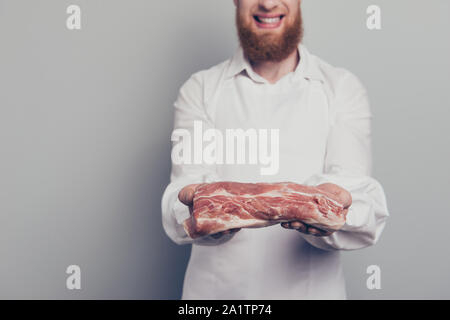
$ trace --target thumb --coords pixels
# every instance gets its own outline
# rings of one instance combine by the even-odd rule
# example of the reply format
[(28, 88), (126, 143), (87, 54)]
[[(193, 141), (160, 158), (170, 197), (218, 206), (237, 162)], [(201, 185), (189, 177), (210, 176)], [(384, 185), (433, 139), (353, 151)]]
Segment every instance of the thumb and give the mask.
[(191, 184), (186, 186), (179, 192), (178, 197), (178, 199), (184, 204), (188, 206), (192, 205), (193, 203), (193, 199), (196, 188), (201, 184)]
[(317, 186), (318, 188), (330, 193), (336, 197), (338, 201), (339, 201), (343, 204), (345, 208), (349, 207), (352, 203), (352, 197), (350, 192), (343, 188), (335, 184), (331, 183), (325, 183)]

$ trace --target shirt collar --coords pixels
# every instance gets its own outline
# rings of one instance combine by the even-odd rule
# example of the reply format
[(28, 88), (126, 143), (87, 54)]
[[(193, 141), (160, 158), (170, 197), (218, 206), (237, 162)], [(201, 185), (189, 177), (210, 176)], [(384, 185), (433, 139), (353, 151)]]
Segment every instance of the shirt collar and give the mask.
[[(294, 71), (294, 78), (302, 78), (314, 80), (324, 81), (324, 78), (317, 64), (305, 46), (300, 42), (298, 49), (300, 56), (300, 61), (295, 70)], [(248, 76), (252, 78), (255, 82), (268, 82), (255, 72), (254, 72), (249, 62), (245, 56), (243, 50), (242, 46), (239, 45), (230, 63), (226, 72), (226, 77), (227, 79), (231, 78), (244, 71), (246, 71)]]

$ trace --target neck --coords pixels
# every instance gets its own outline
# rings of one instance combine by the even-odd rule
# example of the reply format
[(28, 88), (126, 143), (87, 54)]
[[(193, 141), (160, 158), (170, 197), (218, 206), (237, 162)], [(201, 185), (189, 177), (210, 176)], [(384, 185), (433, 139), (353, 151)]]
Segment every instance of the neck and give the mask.
[(267, 61), (256, 63), (250, 61), (252, 67), (255, 72), (268, 81), (273, 84), (275, 83), (284, 76), (291, 72), (295, 70), (300, 60), (298, 49), (296, 49), (285, 59), (279, 62), (275, 62)]

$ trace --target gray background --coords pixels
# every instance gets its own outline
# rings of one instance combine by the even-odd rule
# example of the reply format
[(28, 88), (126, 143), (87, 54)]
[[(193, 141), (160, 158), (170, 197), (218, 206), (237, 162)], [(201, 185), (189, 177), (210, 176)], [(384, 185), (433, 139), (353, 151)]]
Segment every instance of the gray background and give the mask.
[[(164, 233), (161, 224), (160, 200), (169, 177), (173, 104), (180, 86), (193, 72), (210, 67), (230, 57), (237, 46), (232, 0), (109, 1), (65, 0), (41, 1), (0, 0), (0, 298), (121, 299), (154, 299), (179, 298), (190, 247), (174, 245)], [(360, 78), (369, 91), (373, 115), (374, 176), (384, 185), (391, 215), (381, 241), (375, 247), (343, 254), (350, 298), (360, 299), (423, 298), (450, 298), (450, 270), (448, 226), (450, 222), (449, 163), (450, 46), (448, 40), (450, 2), (446, 0), (417, 1), (305, 0), (303, 6), (305, 25), (305, 43), (310, 51), (332, 64), (349, 69)], [(80, 265), (82, 270), (82, 291), (65, 289), (65, 268), (71, 264)], [(382, 7), (382, 31), (370, 31), (365, 28), (366, 9), (372, 3)], [(82, 8), (82, 31), (66, 30), (66, 6), (77, 3)], [(382, 290), (366, 289), (366, 267), (372, 264), (380, 265), (382, 273)]]

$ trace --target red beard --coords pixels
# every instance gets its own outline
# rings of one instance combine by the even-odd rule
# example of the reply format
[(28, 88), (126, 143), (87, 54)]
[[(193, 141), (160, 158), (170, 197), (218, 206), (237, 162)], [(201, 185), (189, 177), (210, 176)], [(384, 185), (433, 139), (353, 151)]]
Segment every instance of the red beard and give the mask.
[(300, 8), (292, 24), (286, 26), (281, 35), (275, 35), (266, 34), (260, 35), (256, 34), (252, 31), (251, 26), (244, 23), (244, 19), (240, 16), (238, 8), (236, 11), (236, 23), (240, 42), (246, 56), (251, 62), (256, 63), (268, 61), (275, 62), (279, 62), (287, 58), (293, 51), (297, 49), (298, 45), (302, 40), (303, 36), (303, 22)]

